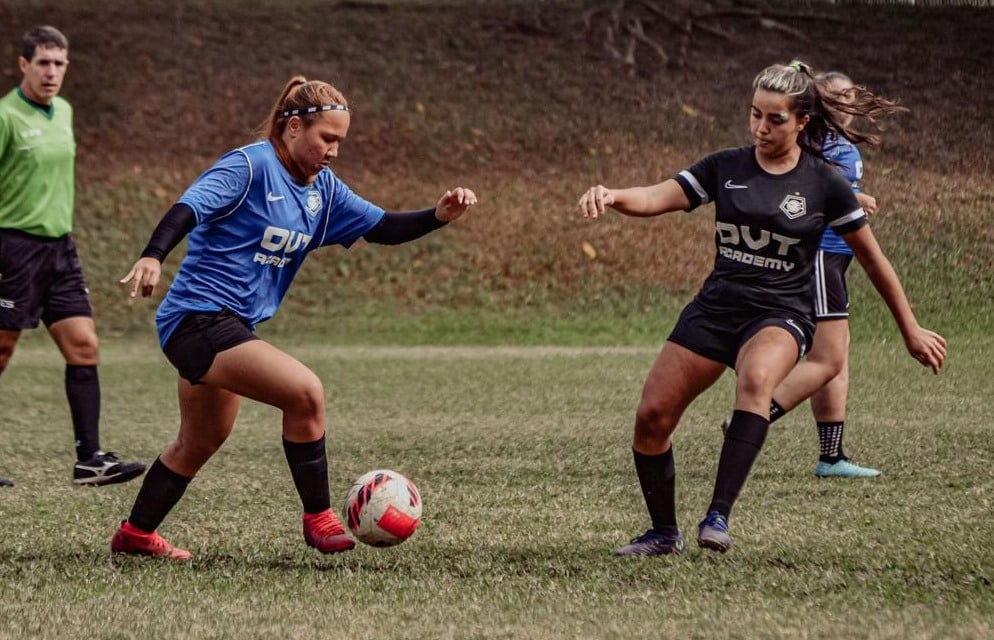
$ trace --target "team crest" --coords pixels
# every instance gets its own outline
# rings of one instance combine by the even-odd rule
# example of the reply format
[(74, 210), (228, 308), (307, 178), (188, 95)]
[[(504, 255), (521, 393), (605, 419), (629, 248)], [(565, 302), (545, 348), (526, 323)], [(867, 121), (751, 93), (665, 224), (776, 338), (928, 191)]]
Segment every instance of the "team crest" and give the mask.
[(305, 206), (310, 216), (316, 216), (322, 207), (322, 198), (319, 191), (313, 189), (307, 192), (306, 204)]
[(806, 201), (803, 196), (796, 194), (792, 195), (788, 194), (781, 203), (779, 208), (786, 216), (792, 220), (802, 216), (806, 214)]

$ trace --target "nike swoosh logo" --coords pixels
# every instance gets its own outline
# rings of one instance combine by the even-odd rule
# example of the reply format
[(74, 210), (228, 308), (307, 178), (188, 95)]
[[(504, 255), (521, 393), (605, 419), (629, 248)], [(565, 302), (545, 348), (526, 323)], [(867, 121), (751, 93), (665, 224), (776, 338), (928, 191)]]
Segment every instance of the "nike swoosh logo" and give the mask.
[(731, 180), (727, 180), (724, 186), (727, 189), (748, 189), (747, 185), (734, 184)]
[(268, 192), (266, 197), (267, 201), (272, 202), (283, 200), (286, 196), (278, 196), (272, 193), (273, 192)]

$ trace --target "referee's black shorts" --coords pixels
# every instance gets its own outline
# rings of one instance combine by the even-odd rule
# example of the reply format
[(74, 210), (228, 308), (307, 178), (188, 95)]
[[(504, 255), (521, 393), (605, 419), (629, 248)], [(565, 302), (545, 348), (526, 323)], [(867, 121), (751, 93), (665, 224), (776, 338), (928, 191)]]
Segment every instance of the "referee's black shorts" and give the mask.
[(732, 313), (718, 313), (706, 310), (695, 299), (684, 308), (668, 339), (706, 358), (721, 362), (734, 369), (738, 353), (743, 344), (763, 328), (770, 326), (782, 327), (794, 337), (798, 347), (798, 360), (806, 353), (814, 334), (814, 324), (809, 318), (787, 311), (767, 311), (750, 315), (740, 311)]
[(47, 326), (69, 317), (93, 317), (88, 290), (75, 244), (69, 234), (58, 238), (47, 238), (9, 229), (0, 229), (0, 330), (16, 331), (35, 328), (42, 322)]

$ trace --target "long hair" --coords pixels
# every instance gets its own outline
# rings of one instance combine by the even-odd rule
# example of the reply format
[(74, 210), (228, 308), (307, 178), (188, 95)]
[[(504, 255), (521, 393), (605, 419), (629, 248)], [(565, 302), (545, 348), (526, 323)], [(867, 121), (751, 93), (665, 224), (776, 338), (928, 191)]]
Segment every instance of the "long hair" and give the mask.
[[(847, 77), (837, 72), (816, 76), (808, 65), (796, 60), (787, 65), (777, 64), (769, 66), (756, 76), (753, 83), (753, 90), (761, 89), (785, 95), (793, 100), (792, 110), (799, 117), (809, 116), (809, 120), (798, 138), (798, 145), (807, 152), (824, 159), (824, 143), (834, 137), (844, 137), (854, 143), (878, 144), (880, 127), (878, 120), (881, 116), (909, 110), (895, 102), (878, 96), (861, 85), (854, 85), (847, 96), (840, 96), (828, 88), (832, 80)], [(836, 113), (852, 114), (873, 126), (874, 131), (863, 132), (841, 122)]]

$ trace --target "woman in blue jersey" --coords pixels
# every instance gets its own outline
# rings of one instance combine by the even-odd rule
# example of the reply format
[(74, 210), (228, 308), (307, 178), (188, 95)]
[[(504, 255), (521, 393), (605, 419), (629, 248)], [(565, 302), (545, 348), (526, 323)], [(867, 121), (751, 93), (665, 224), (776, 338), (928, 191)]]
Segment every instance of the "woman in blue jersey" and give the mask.
[(265, 125), (261, 141), (228, 152), (196, 180), (159, 222), (140, 258), (121, 282), (130, 283), (131, 295), (151, 296), (159, 281), (162, 260), (187, 235), (188, 252), (156, 315), (161, 348), (179, 373), (178, 393), (181, 422), (178, 437), (150, 467), (129, 516), (114, 535), (110, 546), (116, 552), (186, 559), (191, 553), (173, 546), (157, 533), (158, 527), (183, 494), (189, 482), (231, 434), (242, 396), (281, 409), (283, 445), (294, 483), (303, 505), (303, 533), (306, 543), (324, 553), (344, 552), (355, 546), (330, 506), (325, 438), (325, 398), (321, 380), (298, 360), (255, 336), (254, 328), (274, 314), (307, 254), (318, 247), (336, 244), (347, 248), (360, 238), (372, 243), (397, 244), (413, 240), (460, 217), (477, 201), (474, 192), (461, 186), (445, 192), (433, 208), (407, 213), (389, 213), (352, 192), (329, 168), (350, 127), (350, 111), (344, 96), (330, 84), (296, 77), (287, 82)]
[[(815, 476), (851, 478), (879, 476), (878, 470), (858, 465), (848, 459), (843, 450), (843, 433), (845, 424), (849, 377), (848, 356), (850, 337), (848, 318), (849, 301), (845, 275), (853, 257), (853, 250), (830, 228), (826, 228), (821, 241), (815, 264), (815, 317), (817, 328), (811, 349), (805, 360), (798, 364), (774, 392), (770, 415), (771, 422), (775, 421), (809, 397), (819, 439), (819, 457), (815, 470)], [(862, 192), (860, 184), (863, 173), (863, 163), (856, 145), (840, 135), (830, 135), (824, 146), (825, 155), (837, 168), (851, 185), (863, 210), (872, 216), (877, 210), (876, 198)], [(855, 86), (848, 76), (836, 71), (820, 74), (816, 79), (825, 90), (845, 104), (851, 104), (865, 94), (866, 88)], [(854, 118), (853, 114), (839, 111), (837, 115), (841, 124), (849, 127)]]
[[(834, 110), (840, 103), (817, 84), (806, 64), (796, 63), (766, 67), (754, 80), (749, 122), (754, 145), (712, 153), (673, 178), (651, 186), (622, 189), (591, 186), (577, 204), (584, 217), (598, 218), (610, 207), (628, 216), (649, 217), (715, 202), (715, 266), (694, 299), (683, 311), (646, 378), (636, 415), (633, 443), (634, 464), (653, 526), (614, 553), (618, 555), (663, 555), (683, 552), (687, 546), (678, 526), (675, 505), (675, 465), (671, 437), (683, 413), (695, 398), (717, 381), (727, 367), (736, 370), (735, 406), (720, 455), (711, 505), (698, 527), (698, 545), (724, 553), (732, 546), (727, 519), (766, 437), (772, 393), (806, 351), (814, 333), (812, 272), (822, 233), (829, 226), (844, 239), (891, 310), (910, 355), (937, 373), (946, 357), (945, 339), (918, 325), (897, 276), (873, 236), (849, 183), (825, 160), (821, 142), (830, 134), (858, 141), (860, 136), (841, 122)], [(875, 116), (893, 110), (894, 104), (871, 95), (867, 101), (846, 106), (843, 112)]]

